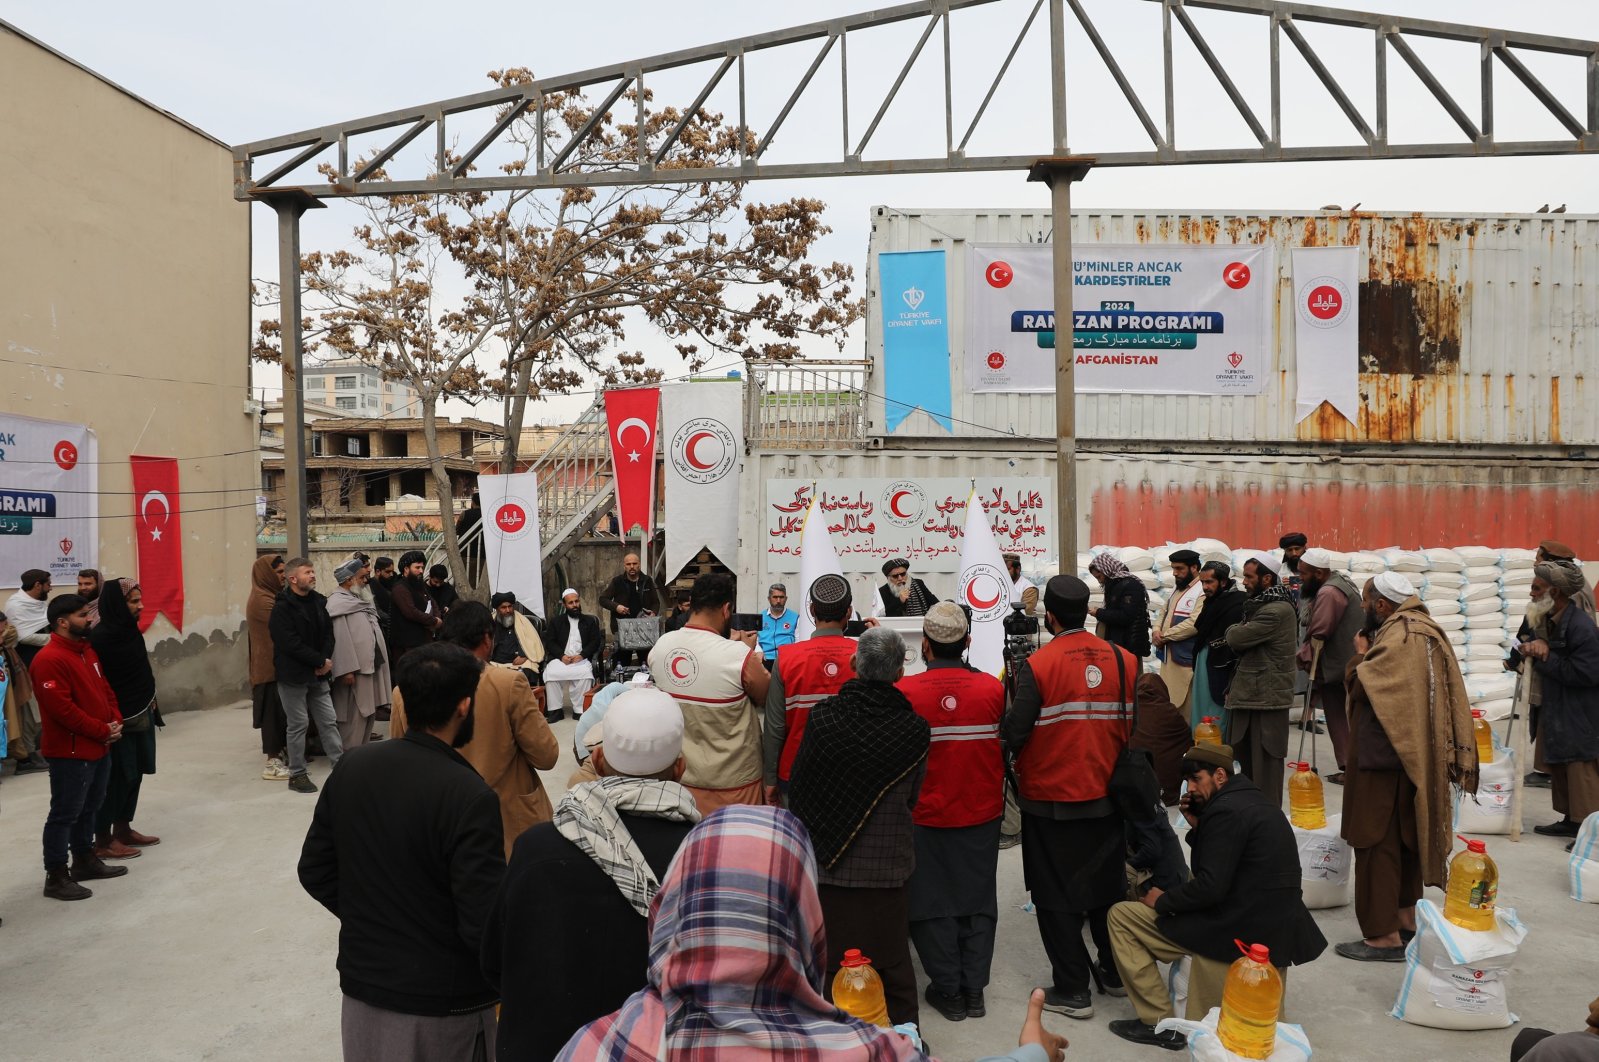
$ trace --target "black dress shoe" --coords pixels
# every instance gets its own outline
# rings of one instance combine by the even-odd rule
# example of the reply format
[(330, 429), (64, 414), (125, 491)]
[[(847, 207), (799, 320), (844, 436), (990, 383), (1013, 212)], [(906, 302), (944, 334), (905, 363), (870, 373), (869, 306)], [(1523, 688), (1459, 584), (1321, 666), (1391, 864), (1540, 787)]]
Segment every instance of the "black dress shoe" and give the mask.
[(1581, 825), (1570, 819), (1564, 819), (1554, 823), (1535, 826), (1534, 833), (1544, 836), (1576, 838)]
[(979, 991), (964, 993), (967, 1016), (974, 1019), (986, 1017), (986, 1005), (983, 992)]
[(924, 992), (924, 999), (948, 1021), (956, 1022), (965, 1020), (968, 1014), (965, 998), (959, 993), (950, 994), (942, 993), (929, 984)]
[(561, 721), (564, 717), (564, 713), (560, 711), (548, 711), (544, 713), (546, 723), (552, 725)]
[(1175, 1029), (1157, 1033), (1155, 1027), (1134, 1018), (1113, 1021), (1109, 1023), (1109, 1030), (1120, 1038), (1136, 1044), (1156, 1046), (1175, 1051), (1183, 1049), (1187, 1043), (1185, 1035)]
[(1539, 788), (1547, 789), (1552, 788), (1552, 778), (1548, 773), (1534, 771), (1526, 774), (1523, 780), (1524, 787)]
[(18, 761), (15, 774), (44, 771), (48, 771), (48, 762), (40, 753), (34, 752), (26, 759)]
[(1090, 968), (1096, 988), (1100, 993), (1115, 997), (1127, 997), (1127, 992), (1114, 963), (1108, 965), (1101, 963)]
[(1334, 950), (1340, 956), (1362, 962), (1404, 962), (1406, 957), (1406, 950), (1405, 946), (1389, 947), (1376, 947), (1366, 944), (1363, 939), (1351, 942), (1335, 944)]

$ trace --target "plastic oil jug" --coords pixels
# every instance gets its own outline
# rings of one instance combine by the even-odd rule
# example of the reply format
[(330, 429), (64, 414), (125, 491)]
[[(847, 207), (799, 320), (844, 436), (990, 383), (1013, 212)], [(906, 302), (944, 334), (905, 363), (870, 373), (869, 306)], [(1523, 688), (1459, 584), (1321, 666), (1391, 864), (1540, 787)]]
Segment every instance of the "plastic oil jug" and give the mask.
[(1471, 711), (1473, 722), (1473, 731), (1480, 765), (1491, 764), (1494, 760), (1494, 747), (1492, 731), (1484, 716), (1484, 712), (1478, 708)]
[(1222, 736), (1216, 717), (1206, 716), (1194, 730), (1195, 746), (1207, 744), (1217, 746), (1222, 745)]
[(840, 968), (833, 981), (833, 1000), (836, 1006), (862, 1021), (884, 1027), (890, 1027), (882, 981), (868, 959), (859, 949), (847, 949)]
[(1233, 963), (1225, 980), (1217, 1033), (1222, 1044), (1229, 1052), (1243, 1059), (1266, 1059), (1274, 1052), (1277, 1024), (1283, 993), (1282, 977), (1271, 963), (1268, 948), (1260, 944), (1245, 946), (1242, 941), (1234, 941), (1245, 955)]
[(1288, 782), (1288, 789), (1291, 821), (1294, 826), (1308, 830), (1318, 830), (1327, 826), (1322, 783), (1320, 778), (1310, 770), (1310, 765), (1305, 762), (1287, 764), (1295, 769)]
[(1461, 838), (1468, 847), (1454, 856), (1448, 871), (1444, 917), (1453, 924), (1472, 931), (1493, 930), (1496, 925), (1495, 907), (1499, 874), (1495, 862), (1486, 852), (1485, 841)]

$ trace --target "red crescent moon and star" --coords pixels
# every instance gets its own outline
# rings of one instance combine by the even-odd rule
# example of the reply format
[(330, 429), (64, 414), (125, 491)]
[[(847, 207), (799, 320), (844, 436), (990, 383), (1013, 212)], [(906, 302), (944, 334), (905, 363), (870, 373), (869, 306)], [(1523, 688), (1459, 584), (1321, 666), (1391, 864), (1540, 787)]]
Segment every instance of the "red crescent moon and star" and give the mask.
[(685, 460), (694, 468), (699, 471), (709, 471), (715, 467), (715, 462), (703, 463), (698, 459), (695, 451), (698, 443), (704, 439), (715, 439), (714, 433), (706, 431), (699, 431), (690, 436), (684, 447)]
[(73, 470), (78, 460), (79, 454), (74, 444), (66, 440), (57, 442), (53, 452), (53, 458), (60, 468), (66, 471)]
[(997, 591), (994, 597), (986, 601), (980, 600), (975, 593), (975, 587), (976, 579), (967, 588), (966, 594), (968, 602), (973, 608), (979, 611), (985, 611), (997, 604), (1000, 599), (1000, 595)]
[(900, 511), (899, 504), (900, 499), (908, 495), (909, 491), (901, 490), (893, 493), (890, 499), (889, 507), (892, 514), (902, 519), (910, 519), (913, 515)]
[(1226, 266), (1223, 272), (1223, 280), (1230, 288), (1241, 289), (1249, 284), (1251, 277), (1250, 268), (1243, 262), (1235, 261)]

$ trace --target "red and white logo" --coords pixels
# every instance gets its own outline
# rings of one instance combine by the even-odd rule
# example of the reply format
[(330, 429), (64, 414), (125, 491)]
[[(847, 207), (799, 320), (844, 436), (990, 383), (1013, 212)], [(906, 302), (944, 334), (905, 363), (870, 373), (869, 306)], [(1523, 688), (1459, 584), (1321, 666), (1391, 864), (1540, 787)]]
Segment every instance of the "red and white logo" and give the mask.
[(952, 694), (946, 694), (940, 701), (940, 707), (945, 711), (954, 711), (958, 706), (958, 699)]
[(1251, 271), (1245, 263), (1238, 261), (1234, 261), (1226, 266), (1223, 271), (1223, 281), (1229, 287), (1236, 290), (1246, 287), (1251, 279)]
[(829, 678), (836, 678), (841, 670), (837, 662), (829, 661), (823, 665), (823, 673)]
[(503, 541), (516, 541), (527, 535), (533, 526), (533, 522), (529, 517), (529, 508), (527, 502), (519, 497), (506, 496), (495, 511), (493, 518), (493, 527)]
[(41, 684), (41, 689), (53, 690), (56, 688), (56, 684), (54, 680), (47, 680)]
[(1312, 280), (1299, 288), (1299, 315), (1302, 320), (1314, 327), (1327, 329), (1339, 326), (1347, 319), (1350, 305), (1349, 292), (1343, 283), (1336, 278), (1322, 275)]
[(1091, 689), (1099, 688), (1103, 681), (1103, 673), (1099, 667), (1095, 665), (1088, 665), (1085, 669), (1084, 675), (1087, 686)]
[(1228, 362), (1235, 369), (1239, 367), (1244, 359), (1244, 357), (1241, 353), (1234, 351), (1228, 357)]
[(1002, 289), (1011, 284), (1015, 277), (1012, 267), (1006, 262), (1002, 260), (996, 260), (988, 265), (985, 270), (985, 280), (993, 288)]
[(688, 649), (676, 649), (669, 654), (667, 660), (667, 677), (670, 684), (680, 687), (686, 687), (692, 684), (697, 677), (699, 668), (695, 654)]
[(1006, 363), (1006, 359), (1003, 353), (999, 351), (992, 351), (987, 356), (987, 364), (990, 369), (997, 371), (1003, 369)]
[(921, 520), (926, 508), (926, 495), (922, 488), (913, 481), (901, 480), (890, 483), (881, 496), (881, 508), (885, 517), (892, 523), (901, 527), (911, 527)]
[(64, 538), (57, 543), (61, 551), (62, 556), (71, 556), (73, 548), (75, 543), (70, 538)]
[(53, 455), (55, 462), (62, 470), (69, 471), (74, 468), (79, 458), (77, 448), (70, 441), (61, 440), (54, 446)]
[(668, 456), (676, 473), (683, 479), (696, 484), (708, 484), (724, 478), (735, 466), (738, 449), (734, 435), (722, 422), (712, 418), (695, 418), (682, 425), (672, 438)]
[(960, 588), (961, 600), (972, 609), (972, 623), (991, 621), (1000, 617), (1009, 607), (1008, 581), (1000, 569), (990, 564), (976, 564), (962, 573)]

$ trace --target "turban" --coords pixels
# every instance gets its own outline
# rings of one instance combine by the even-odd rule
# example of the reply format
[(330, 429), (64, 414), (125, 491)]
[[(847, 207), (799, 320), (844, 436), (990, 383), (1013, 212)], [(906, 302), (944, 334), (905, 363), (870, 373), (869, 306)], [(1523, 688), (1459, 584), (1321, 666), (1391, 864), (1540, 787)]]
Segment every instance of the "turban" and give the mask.
[(809, 589), (809, 597), (813, 603), (825, 605), (835, 605), (850, 597), (851, 592), (849, 583), (842, 575), (828, 573), (814, 579)]
[(1122, 561), (1115, 554), (1108, 552), (1102, 552), (1094, 557), (1088, 566), (1091, 573), (1097, 574), (1106, 581), (1131, 575), (1130, 571)]
[(1573, 597), (1583, 589), (1585, 582), (1584, 574), (1572, 562), (1552, 562), (1535, 565), (1534, 574), (1567, 598)]
[(1293, 532), (1282, 535), (1279, 541), (1279, 548), (1284, 549), (1297, 546), (1302, 547), (1308, 545), (1308, 538), (1304, 533), (1296, 532)]
[(1191, 549), (1181, 549), (1170, 554), (1168, 562), (1173, 564), (1180, 563), (1192, 566), (1199, 566), (1201, 558), (1199, 554)]
[(516, 595), (512, 592), (506, 591), (493, 594), (491, 598), (491, 606), (497, 608), (502, 604), (510, 603), (516, 605)]
[(1306, 566), (1324, 570), (1331, 570), (1332, 566), (1330, 553), (1325, 549), (1318, 547), (1307, 549), (1300, 559), (1300, 563), (1302, 567)]
[(909, 569), (909, 564), (907, 560), (903, 558), (898, 557), (887, 560), (882, 567), (882, 573), (887, 576), (896, 569), (901, 568)]
[(402, 571), (407, 568), (416, 563), (425, 563), (426, 559), (425, 554), (418, 550), (411, 550), (402, 554), (398, 563)]
[(365, 567), (365, 563), (358, 558), (351, 558), (338, 566), (334, 572), (335, 582), (341, 585), (352, 580)]
[(1384, 572), (1373, 577), (1372, 584), (1379, 595), (1395, 604), (1401, 604), (1416, 594), (1416, 590), (1408, 578), (1398, 573)]

